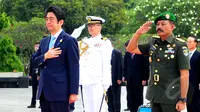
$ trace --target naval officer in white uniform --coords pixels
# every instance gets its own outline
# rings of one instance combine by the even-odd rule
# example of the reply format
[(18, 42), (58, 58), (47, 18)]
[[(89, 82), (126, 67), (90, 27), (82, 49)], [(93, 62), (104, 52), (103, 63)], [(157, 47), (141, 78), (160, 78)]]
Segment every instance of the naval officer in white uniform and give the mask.
[(111, 84), (111, 56), (112, 50), (113, 48), (111, 43), (110, 40), (101, 35), (102, 23), (103, 25), (106, 21), (102, 18), (94, 16), (87, 16), (86, 19), (87, 19), (87, 23), (88, 31), (91, 36), (92, 37), (84, 39), (80, 42), (79, 46), (81, 51), (80, 64), (80, 81), (83, 88), (82, 87), (83, 93), (83, 100), (84, 104), (85, 112), (105, 112), (106, 110), (105, 105), (106, 105), (104, 93), (108, 88)]

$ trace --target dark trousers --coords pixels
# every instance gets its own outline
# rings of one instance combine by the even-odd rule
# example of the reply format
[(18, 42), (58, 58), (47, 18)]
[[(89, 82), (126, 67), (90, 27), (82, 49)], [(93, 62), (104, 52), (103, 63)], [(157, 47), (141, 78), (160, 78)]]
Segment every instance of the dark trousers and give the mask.
[(131, 100), (130, 102), (131, 98), (130, 100), (131, 93), (130, 95), (127, 85), (126, 87), (127, 97), (126, 95), (127, 102), (127, 109), (130, 109), (131, 107), (131, 102), (130, 104)]
[(74, 104), (75, 103), (71, 103), (70, 106), (70, 110), (73, 111), (75, 109)]
[(121, 86), (119, 85), (112, 85), (114, 86), (110, 86), (107, 91), (108, 101), (108, 111), (111, 112), (120, 112), (121, 106)]
[(36, 105), (36, 97), (38, 86), (38, 82), (37, 77), (32, 77), (32, 94), (31, 105)]
[[(200, 112), (200, 92), (198, 86), (194, 91), (191, 103), (187, 103), (187, 111), (190, 112)], [(188, 95), (189, 93), (191, 91), (188, 91)]]
[(176, 104), (167, 104), (155, 103), (151, 103), (151, 106), (152, 112), (178, 112), (176, 109)]
[(43, 91), (40, 97), (41, 112), (70, 112), (69, 109), (69, 101), (50, 101), (46, 100), (46, 98), (44, 96)]
[(130, 112), (137, 112), (137, 111), (139, 107), (139, 106), (143, 104), (143, 86), (141, 85), (128, 84), (127, 87), (127, 93), (129, 94), (127, 94), (130, 99), (129, 104), (130, 102)]

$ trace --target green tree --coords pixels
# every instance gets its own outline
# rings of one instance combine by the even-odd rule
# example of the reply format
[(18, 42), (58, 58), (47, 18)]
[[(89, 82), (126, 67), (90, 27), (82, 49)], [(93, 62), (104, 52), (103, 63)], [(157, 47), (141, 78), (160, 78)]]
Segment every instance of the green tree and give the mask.
[(14, 43), (17, 48), (17, 53), (20, 57), (25, 67), (29, 61), (30, 57), (33, 52), (34, 49), (33, 48), (35, 42), (39, 42), (43, 37), (46, 32), (48, 33), (44, 24), (44, 19), (42, 18), (32, 18), (32, 20), (28, 22), (19, 22), (15, 24), (11, 27), (6, 29), (3, 29), (1, 33), (2, 35), (6, 36), (6, 35), (10, 37), (14, 40)]
[[(193, 0), (187, 1), (189, 0), (166, 0), (168, 1), (162, 0), (143, 0), (139, 2), (138, 2), (136, 6), (129, 10), (128, 11), (128, 15), (129, 21), (127, 24), (127, 28), (122, 31), (126, 33), (128, 32), (132, 33), (136, 31), (139, 26), (143, 24), (146, 21), (154, 21), (155, 17), (156, 17), (161, 13), (167, 11), (169, 11), (175, 14), (177, 18), (176, 27), (174, 33), (179, 37), (183, 36), (186, 37), (189, 35), (193, 34), (199, 36), (200, 36), (200, 32), (199, 27), (200, 22), (198, 16), (199, 14), (200, 16), (200, 6), (199, 8), (200, 1)], [(155, 30), (155, 26), (153, 23), (152, 30), (148, 33), (156, 33)]]
[[(106, 19), (107, 24), (105, 24), (103, 31), (103, 33), (108, 34), (114, 34), (119, 32), (127, 21), (127, 19), (125, 15), (125, 5), (123, 1), (124, 0), (3, 0), (1, 1), (0, 2), (0, 9), (5, 12), (11, 17), (15, 17), (17, 22), (18, 21), (30, 21), (32, 17), (37, 17), (42, 18), (44, 13), (44, 11), (48, 6), (53, 5), (57, 5), (61, 7), (64, 11), (66, 14), (66, 18), (64, 27), (65, 31), (71, 34), (73, 30), (86, 22), (86, 21), (85, 17), (89, 15), (101, 16), (102, 17)], [(83, 34), (87, 35), (87, 32)]]
[(4, 28), (6, 28), (10, 26), (11, 24), (11, 20), (9, 16), (8, 17), (6, 13), (0, 13), (0, 31)]
[(32, 17), (43, 17), (43, 13), (46, 8), (48, 7), (52, 0), (4, 0), (0, 1), (0, 7), (1, 11), (5, 12), (11, 17), (15, 17), (16, 21), (27, 21), (31, 20)]
[(7, 37), (0, 37), (0, 62), (1, 62), (0, 65), (0, 72), (11, 72), (15, 70), (21, 72), (25, 71), (24, 70), (22, 63), (18, 56), (16, 54), (16, 48), (13, 44), (13, 42), (11, 38)]
[(67, 32), (71, 34), (74, 29), (83, 24), (86, 23), (86, 16), (91, 16), (91, 15), (95, 16), (99, 16), (105, 19), (106, 20), (106, 24), (104, 26), (102, 33), (105, 34), (113, 34), (118, 33), (127, 21), (127, 19), (125, 16), (125, 5), (123, 1), (124, 0), (72, 0), (56, 0), (52, 2), (53, 5), (57, 5), (61, 7), (64, 11), (66, 14), (66, 18), (64, 27)]

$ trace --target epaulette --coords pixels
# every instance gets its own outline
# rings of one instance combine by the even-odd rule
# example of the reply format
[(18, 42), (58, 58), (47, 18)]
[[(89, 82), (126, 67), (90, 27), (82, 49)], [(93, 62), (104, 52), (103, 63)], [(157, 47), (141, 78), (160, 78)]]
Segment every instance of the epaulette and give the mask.
[(104, 37), (100, 38), (105, 41), (109, 38)]
[(161, 38), (157, 35), (153, 35), (152, 38)]
[(177, 38), (175, 39), (181, 42), (185, 43), (186, 41), (180, 38)]

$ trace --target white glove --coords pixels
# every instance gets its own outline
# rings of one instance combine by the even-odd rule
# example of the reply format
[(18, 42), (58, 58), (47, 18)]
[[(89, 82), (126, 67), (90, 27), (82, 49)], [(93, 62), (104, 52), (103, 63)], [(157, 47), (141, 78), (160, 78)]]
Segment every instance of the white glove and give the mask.
[(109, 85), (103, 85), (103, 88), (106, 92), (107, 90), (110, 86), (111, 85)]

